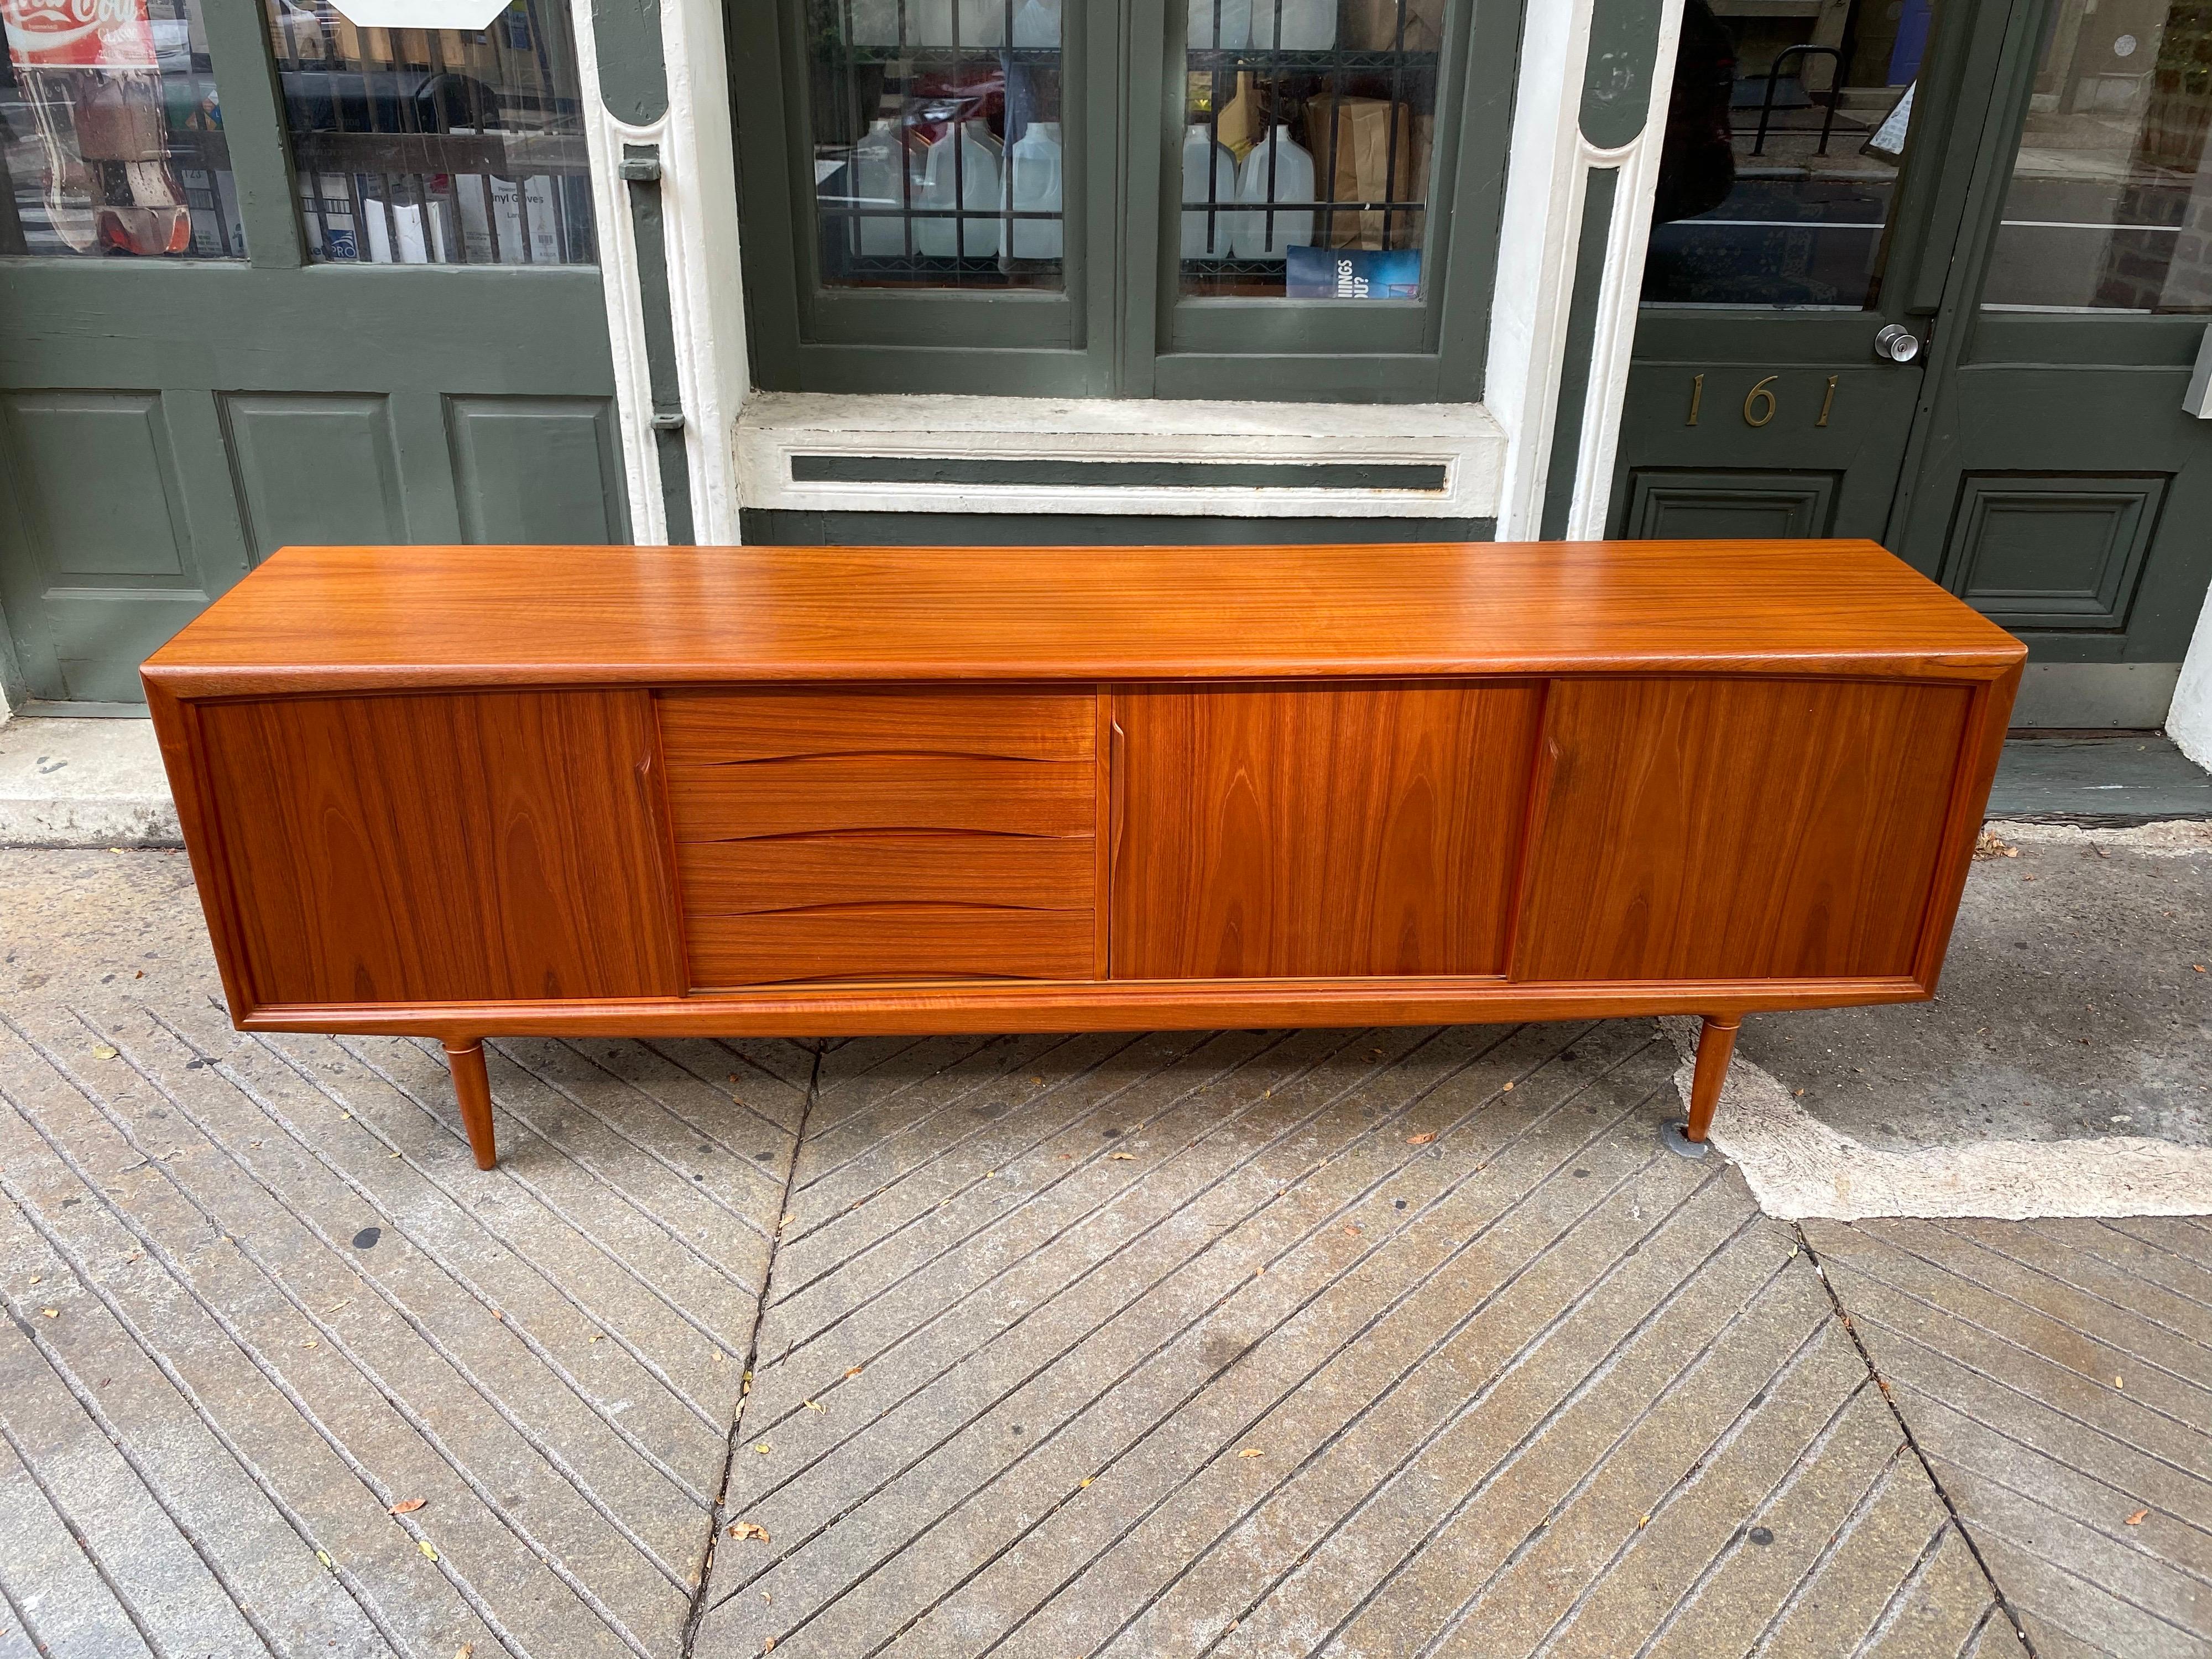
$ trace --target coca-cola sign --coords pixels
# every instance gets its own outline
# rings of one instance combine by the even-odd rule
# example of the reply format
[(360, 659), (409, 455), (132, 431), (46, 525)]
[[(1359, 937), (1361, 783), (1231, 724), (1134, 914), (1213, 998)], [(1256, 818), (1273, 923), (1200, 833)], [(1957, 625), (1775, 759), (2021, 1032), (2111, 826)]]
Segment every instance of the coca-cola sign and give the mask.
[(156, 68), (155, 46), (143, 0), (0, 0), (0, 19), (3, 19), (9, 57), (17, 66), (27, 69), (88, 68), (116, 70), (151, 70)]

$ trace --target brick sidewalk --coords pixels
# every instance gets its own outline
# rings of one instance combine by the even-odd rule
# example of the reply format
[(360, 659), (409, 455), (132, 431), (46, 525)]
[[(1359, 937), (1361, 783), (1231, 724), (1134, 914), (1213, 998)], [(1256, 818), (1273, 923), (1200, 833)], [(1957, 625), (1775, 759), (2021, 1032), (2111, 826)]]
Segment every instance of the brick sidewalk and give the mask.
[[(503, 1166), (472, 1169), (434, 1047), (393, 1040), (240, 1037), (221, 1013), (183, 861), (172, 854), (0, 854), (0, 1279), (12, 1321), (0, 1344), (0, 1655), (1181, 1655), (2018, 1654), (2007, 1615), (1793, 1227), (1762, 1218), (1731, 1168), (1661, 1151), (1675, 1058), (1651, 1024), (775, 1043), (501, 1042), (493, 1046)], [(2124, 1600), (2162, 1572), (2156, 1653), (2204, 1653), (2201, 1388), (2206, 1231), (2113, 1235), (2060, 1308), (1984, 1255), (2076, 1248), (2059, 1229), (2012, 1243), (1955, 1223), (1945, 1265), (1982, 1285), (1978, 1330), (2017, 1304), (2090, 1334), (2045, 1365), (2153, 1364), (2106, 1425), (2138, 1463), (2094, 1475), (2160, 1520), (2106, 1527), (2071, 1569)], [(1913, 1369), (1893, 1330), (1925, 1339), (1877, 1296), (1929, 1296), (1876, 1224), (1814, 1237), (1905, 1413), (2009, 1597), (2050, 1626), (2034, 1551), (1972, 1486), (1975, 1447), (1935, 1423), (1961, 1391)], [(2115, 1285), (2157, 1275), (2163, 1299), (2120, 1328)]]

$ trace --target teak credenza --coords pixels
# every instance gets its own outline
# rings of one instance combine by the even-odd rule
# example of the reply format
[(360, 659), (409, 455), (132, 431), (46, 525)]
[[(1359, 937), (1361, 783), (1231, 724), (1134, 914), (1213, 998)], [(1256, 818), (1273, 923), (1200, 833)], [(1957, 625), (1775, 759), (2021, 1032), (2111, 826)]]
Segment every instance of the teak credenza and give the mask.
[(1934, 993), (2026, 647), (1871, 543), (1785, 542), (1053, 549), (289, 548), (269, 559), (148, 661), (143, 674), (234, 1022), (242, 1029), (434, 1035), (443, 1041), (478, 1163), (495, 1156), (483, 1038), (495, 1034), (829, 1034), (1455, 1022), (1681, 1012), (1705, 1016), (1687, 1134), (1703, 1139), (1741, 1018), (1750, 1012), (1923, 999)]

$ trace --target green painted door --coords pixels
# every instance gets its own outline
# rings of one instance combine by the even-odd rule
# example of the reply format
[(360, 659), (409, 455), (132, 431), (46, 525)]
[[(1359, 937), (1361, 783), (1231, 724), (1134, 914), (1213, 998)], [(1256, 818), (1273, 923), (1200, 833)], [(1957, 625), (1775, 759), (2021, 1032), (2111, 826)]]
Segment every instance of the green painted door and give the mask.
[(265, 0), (125, 0), (101, 7), (93, 32), (34, 38), (11, 8), (0, 124), (0, 592), (15, 692), (62, 703), (136, 702), (141, 659), (260, 558), (286, 543), (618, 542), (628, 528), (568, 7), (543, 0), (477, 8), (483, 28), (359, 28), (330, 6)]
[[(2201, 0), (1689, 0), (1615, 483), (1614, 529), (1627, 535), (1874, 536), (2029, 641), (2033, 653), (2015, 719), (2039, 726), (2152, 726), (2160, 721), (2212, 569), (2212, 540), (2198, 533), (2212, 497), (2212, 428), (2180, 409), (2212, 301), (2212, 172), (2205, 142), (2212, 105), (2212, 4)], [(1913, 356), (1900, 364), (1885, 349), (1902, 337)]]

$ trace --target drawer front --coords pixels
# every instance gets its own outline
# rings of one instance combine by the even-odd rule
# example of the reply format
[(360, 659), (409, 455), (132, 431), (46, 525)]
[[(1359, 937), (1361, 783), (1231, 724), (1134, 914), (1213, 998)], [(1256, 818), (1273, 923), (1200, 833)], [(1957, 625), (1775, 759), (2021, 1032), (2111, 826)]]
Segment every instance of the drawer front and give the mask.
[(659, 709), (693, 986), (702, 988), (810, 981), (978, 977), (1091, 977), (1097, 970), (1097, 698), (1090, 692), (839, 690), (666, 695)]
[(1097, 782), (1091, 763), (938, 754), (875, 754), (763, 760), (712, 766), (670, 764), (667, 787), (675, 831), (679, 842), (860, 830), (927, 830), (1037, 836), (1089, 835), (1095, 819)]
[(893, 744), (900, 752), (994, 756), (1027, 760), (1088, 761), (1095, 752), (1096, 701), (1089, 693), (1050, 691), (838, 690), (667, 695), (659, 702), (664, 754), (671, 765), (709, 764), (821, 755), (882, 753)]
[(937, 903), (1091, 911), (1097, 866), (1091, 836), (1010, 836), (890, 832), (871, 835), (777, 836), (685, 845), (681, 885), (686, 914), (695, 918), (825, 904)]
[(1093, 962), (1092, 916), (1086, 911), (1028, 910), (932, 905), (884, 905), (701, 918), (690, 927), (694, 985), (702, 989), (790, 981), (962, 977), (1073, 979), (1091, 977)]

